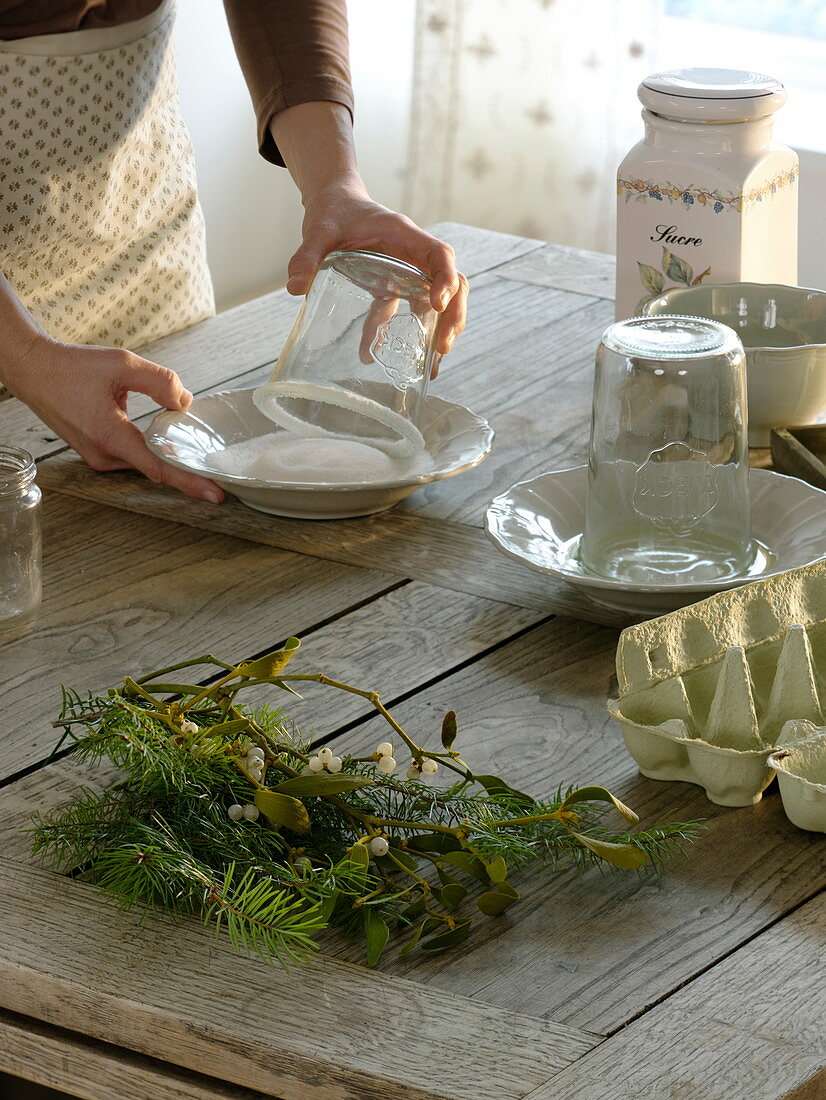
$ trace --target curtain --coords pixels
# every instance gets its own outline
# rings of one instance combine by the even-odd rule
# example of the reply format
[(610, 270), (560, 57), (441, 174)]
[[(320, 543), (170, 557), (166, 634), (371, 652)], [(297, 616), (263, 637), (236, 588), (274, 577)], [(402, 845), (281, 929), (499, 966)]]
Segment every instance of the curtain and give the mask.
[(624, 153), (644, 135), (635, 87), (652, 70), (659, 0), (418, 0), (410, 145), (406, 173), (405, 210), (422, 225), (450, 219), (590, 249), (614, 251), (615, 170)]

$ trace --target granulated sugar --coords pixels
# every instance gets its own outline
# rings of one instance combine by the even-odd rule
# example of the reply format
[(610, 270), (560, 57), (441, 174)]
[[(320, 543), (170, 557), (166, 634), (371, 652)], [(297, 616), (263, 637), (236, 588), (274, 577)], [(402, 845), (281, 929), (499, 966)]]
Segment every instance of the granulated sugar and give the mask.
[(387, 481), (427, 472), (433, 464), (427, 451), (406, 459), (393, 458), (373, 446), (350, 440), (330, 438), (300, 438), (285, 432), (276, 432), (233, 444), (212, 456), (212, 464), (217, 471), (274, 482), (292, 482), (342, 484), (357, 482)]

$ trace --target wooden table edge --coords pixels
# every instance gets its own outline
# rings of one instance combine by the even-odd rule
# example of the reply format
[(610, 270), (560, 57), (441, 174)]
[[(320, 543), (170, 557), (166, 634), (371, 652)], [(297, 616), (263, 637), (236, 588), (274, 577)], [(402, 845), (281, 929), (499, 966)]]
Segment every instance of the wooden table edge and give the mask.
[[(600, 1036), (326, 957), (286, 972), (245, 959), (191, 920), (176, 923), (162, 913), (126, 914), (105, 902), (94, 887), (22, 862), (0, 857), (0, 889), (6, 901), (3, 955), (0, 959), (0, 1009), (236, 1085), (293, 1100), (330, 1100), (354, 1096), (389, 1100), (519, 1100), (601, 1041)], [(223, 1000), (245, 1015), (223, 1027), (190, 1007), (188, 991), (182, 990), (177, 1004), (170, 998), (176, 962), (189, 974), (201, 973), (200, 1004)], [(351, 1052), (346, 1038), (325, 1027), (324, 1012), (328, 1005), (330, 1020), (363, 1018), (364, 1049)], [(274, 999), (292, 1015), (306, 1012), (306, 1028), (295, 1024), (280, 1041), (266, 1028)], [(94, 983), (94, 976), (104, 960), (111, 960), (113, 973), (124, 956), (130, 975), (121, 992)], [(158, 984), (152, 1004), (133, 992), (154, 979), (135, 966), (136, 944), (144, 950), (148, 968), (163, 967), (164, 985)], [(239, 985), (264, 978), (257, 1007), (239, 995)], [(393, 1020), (415, 1021), (415, 1035), (393, 1036)], [(496, 1087), (490, 1093), (465, 1077), (470, 1072)], [(94, 930), (79, 941), (71, 930), (76, 928)], [(388, 1057), (384, 1060), (376, 1031), (379, 1027)], [(435, 1092), (426, 1081), (440, 1082)], [(392, 1066), (393, 1077), (380, 1069)], [(167, 951), (169, 968), (160, 958)]]

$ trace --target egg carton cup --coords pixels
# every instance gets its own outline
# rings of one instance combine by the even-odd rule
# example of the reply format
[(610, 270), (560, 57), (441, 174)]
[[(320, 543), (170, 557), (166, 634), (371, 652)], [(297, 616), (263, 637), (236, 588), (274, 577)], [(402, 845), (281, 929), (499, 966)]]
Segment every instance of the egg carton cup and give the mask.
[(826, 725), (826, 560), (718, 594), (703, 601), (626, 629), (621, 635), (617, 655), (619, 698), (608, 701), (609, 712), (619, 720), (625, 743), (643, 775), (654, 779), (691, 782), (702, 786), (711, 802), (729, 807), (757, 804), (776, 771), (769, 760), (783, 737), (787, 741), (809, 735), (809, 728)]
[(807, 721), (791, 721), (784, 728), (779, 741), (780, 747), (769, 756), (769, 766), (777, 776), (783, 806), (789, 820), (801, 829), (826, 833), (826, 726), (817, 727)]

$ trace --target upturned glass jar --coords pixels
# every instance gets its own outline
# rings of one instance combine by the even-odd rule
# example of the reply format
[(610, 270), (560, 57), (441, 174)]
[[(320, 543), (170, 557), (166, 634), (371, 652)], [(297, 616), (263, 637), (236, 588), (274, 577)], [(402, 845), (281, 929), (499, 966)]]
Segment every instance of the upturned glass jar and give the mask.
[(41, 492), (35, 482), (36, 468), (34, 460), (29, 453), (21, 449), (0, 445), (0, 636), (24, 622), (40, 606), (42, 585), (41, 516)]
[(419, 426), (432, 364), (437, 316), (430, 303), (430, 281), (421, 270), (390, 256), (358, 250), (332, 252), (322, 261), (269, 382), (254, 392), (255, 407), (276, 424), (299, 437), (347, 439), (365, 443), (398, 458), (410, 458), (423, 450), (424, 442)]
[(597, 353), (584, 536), (581, 548), (581, 560), (592, 573), (617, 580), (656, 586), (726, 580), (747, 574), (758, 548), (751, 538), (748, 487), (747, 421), (744, 350), (734, 330), (708, 319), (677, 316), (661, 316), (617, 322), (605, 331)]

